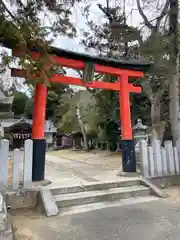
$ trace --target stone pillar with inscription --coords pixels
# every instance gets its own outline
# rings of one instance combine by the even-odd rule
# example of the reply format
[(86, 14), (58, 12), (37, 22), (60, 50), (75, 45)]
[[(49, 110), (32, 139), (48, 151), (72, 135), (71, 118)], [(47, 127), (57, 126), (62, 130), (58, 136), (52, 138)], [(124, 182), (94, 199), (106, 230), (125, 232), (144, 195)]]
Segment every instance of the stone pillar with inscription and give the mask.
[(4, 131), (1, 121), (0, 124), (0, 148), (1, 146), (1, 142), (4, 137)]

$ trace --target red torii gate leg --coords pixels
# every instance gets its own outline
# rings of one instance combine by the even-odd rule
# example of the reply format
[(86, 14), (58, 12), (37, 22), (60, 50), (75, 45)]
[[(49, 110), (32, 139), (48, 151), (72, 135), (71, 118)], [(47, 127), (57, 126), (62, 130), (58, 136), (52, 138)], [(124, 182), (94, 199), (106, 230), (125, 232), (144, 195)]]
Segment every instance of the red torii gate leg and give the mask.
[(39, 181), (44, 180), (45, 164), (46, 143), (44, 136), (45, 119), (46, 113), (46, 108), (47, 88), (45, 84), (38, 83), (40, 84), (36, 84), (35, 93), (34, 103), (33, 124), (32, 129), (33, 149), (33, 158), (32, 177), (32, 181)]
[(128, 76), (123, 74), (120, 78), (120, 111), (121, 127), (122, 139), (121, 143), (122, 155), (122, 162), (123, 172), (136, 172), (136, 164), (135, 153), (135, 149), (132, 132), (131, 119), (130, 104), (129, 95)]

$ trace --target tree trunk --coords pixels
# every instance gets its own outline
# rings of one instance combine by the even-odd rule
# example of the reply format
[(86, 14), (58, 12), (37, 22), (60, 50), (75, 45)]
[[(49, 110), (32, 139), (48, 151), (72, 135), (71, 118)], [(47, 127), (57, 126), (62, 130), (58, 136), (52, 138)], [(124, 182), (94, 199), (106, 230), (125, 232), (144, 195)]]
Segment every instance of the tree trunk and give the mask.
[(87, 136), (86, 133), (85, 129), (84, 124), (81, 117), (80, 110), (78, 106), (76, 106), (76, 113), (78, 120), (81, 131), (83, 136), (84, 148), (86, 151), (89, 149)]
[(151, 114), (152, 130), (152, 138), (151, 138), (152, 140), (156, 139), (161, 141), (162, 143), (165, 128), (165, 124), (162, 122), (161, 121), (160, 115), (161, 113), (161, 105), (160, 101), (156, 100), (155, 100), (151, 102)]
[(154, 100), (154, 101), (151, 102), (151, 117), (152, 125), (155, 125), (160, 123), (160, 115), (161, 105), (159, 101)]
[(170, 117), (171, 129), (173, 137), (174, 142), (175, 142), (180, 139), (180, 115), (179, 96), (180, 98), (179, 89), (179, 69), (180, 71), (179, 60), (180, 55), (179, 48), (179, 38), (178, 17), (178, 12), (179, 14), (178, 7), (178, 0), (171, 0), (170, 2), (169, 23), (169, 33), (172, 37), (172, 48), (171, 55), (172, 69), (174, 65), (176, 69), (173, 69), (172, 79), (169, 79), (169, 109)]
[(180, 97), (179, 87), (180, 71), (180, 59), (179, 61), (180, 56), (180, 52), (178, 51), (176, 59), (176, 71), (174, 75), (172, 75), (172, 79), (169, 80), (169, 105), (170, 121), (172, 134), (174, 142), (175, 142), (180, 139), (180, 103), (179, 105)]
[(174, 142), (175, 142), (180, 139), (180, 123), (179, 114), (180, 116), (179, 109), (179, 74), (175, 75), (173, 75), (171, 81), (170, 79), (169, 88), (169, 105), (170, 121), (172, 134)]

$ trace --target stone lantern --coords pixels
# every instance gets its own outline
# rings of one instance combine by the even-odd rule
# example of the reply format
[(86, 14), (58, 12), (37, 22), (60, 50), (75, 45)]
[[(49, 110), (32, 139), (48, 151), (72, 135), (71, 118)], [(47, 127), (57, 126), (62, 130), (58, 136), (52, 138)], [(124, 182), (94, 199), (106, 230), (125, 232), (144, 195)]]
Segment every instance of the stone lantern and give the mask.
[(135, 142), (135, 147), (138, 148), (139, 148), (139, 141), (142, 140), (147, 140), (147, 128), (148, 128), (145, 124), (144, 126), (141, 119), (139, 119), (138, 118), (137, 123), (133, 128), (133, 134)]
[(145, 124), (144, 126), (141, 119), (139, 119), (138, 118), (137, 123), (133, 128), (133, 135), (135, 143), (135, 148), (136, 160), (136, 164), (140, 164), (139, 148), (139, 141), (142, 140), (147, 140), (148, 142), (147, 132), (147, 128), (148, 128)]

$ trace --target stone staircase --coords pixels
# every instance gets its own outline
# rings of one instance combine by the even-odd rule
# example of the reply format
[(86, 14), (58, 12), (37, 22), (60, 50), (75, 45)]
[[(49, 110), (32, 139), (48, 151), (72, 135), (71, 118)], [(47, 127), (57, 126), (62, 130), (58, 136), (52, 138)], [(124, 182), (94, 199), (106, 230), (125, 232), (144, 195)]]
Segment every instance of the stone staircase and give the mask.
[(135, 179), (128, 180), (101, 182), (86, 183), (86, 184), (80, 186), (58, 187), (54, 187), (50, 189), (52, 196), (54, 202), (58, 208), (61, 215), (71, 214), (81, 212), (87, 211), (109, 207), (118, 206), (125, 204), (129, 204), (139, 202), (144, 202), (158, 199), (157, 197), (153, 196), (150, 189), (146, 186), (141, 185), (141, 182), (139, 178), (133, 178)]

